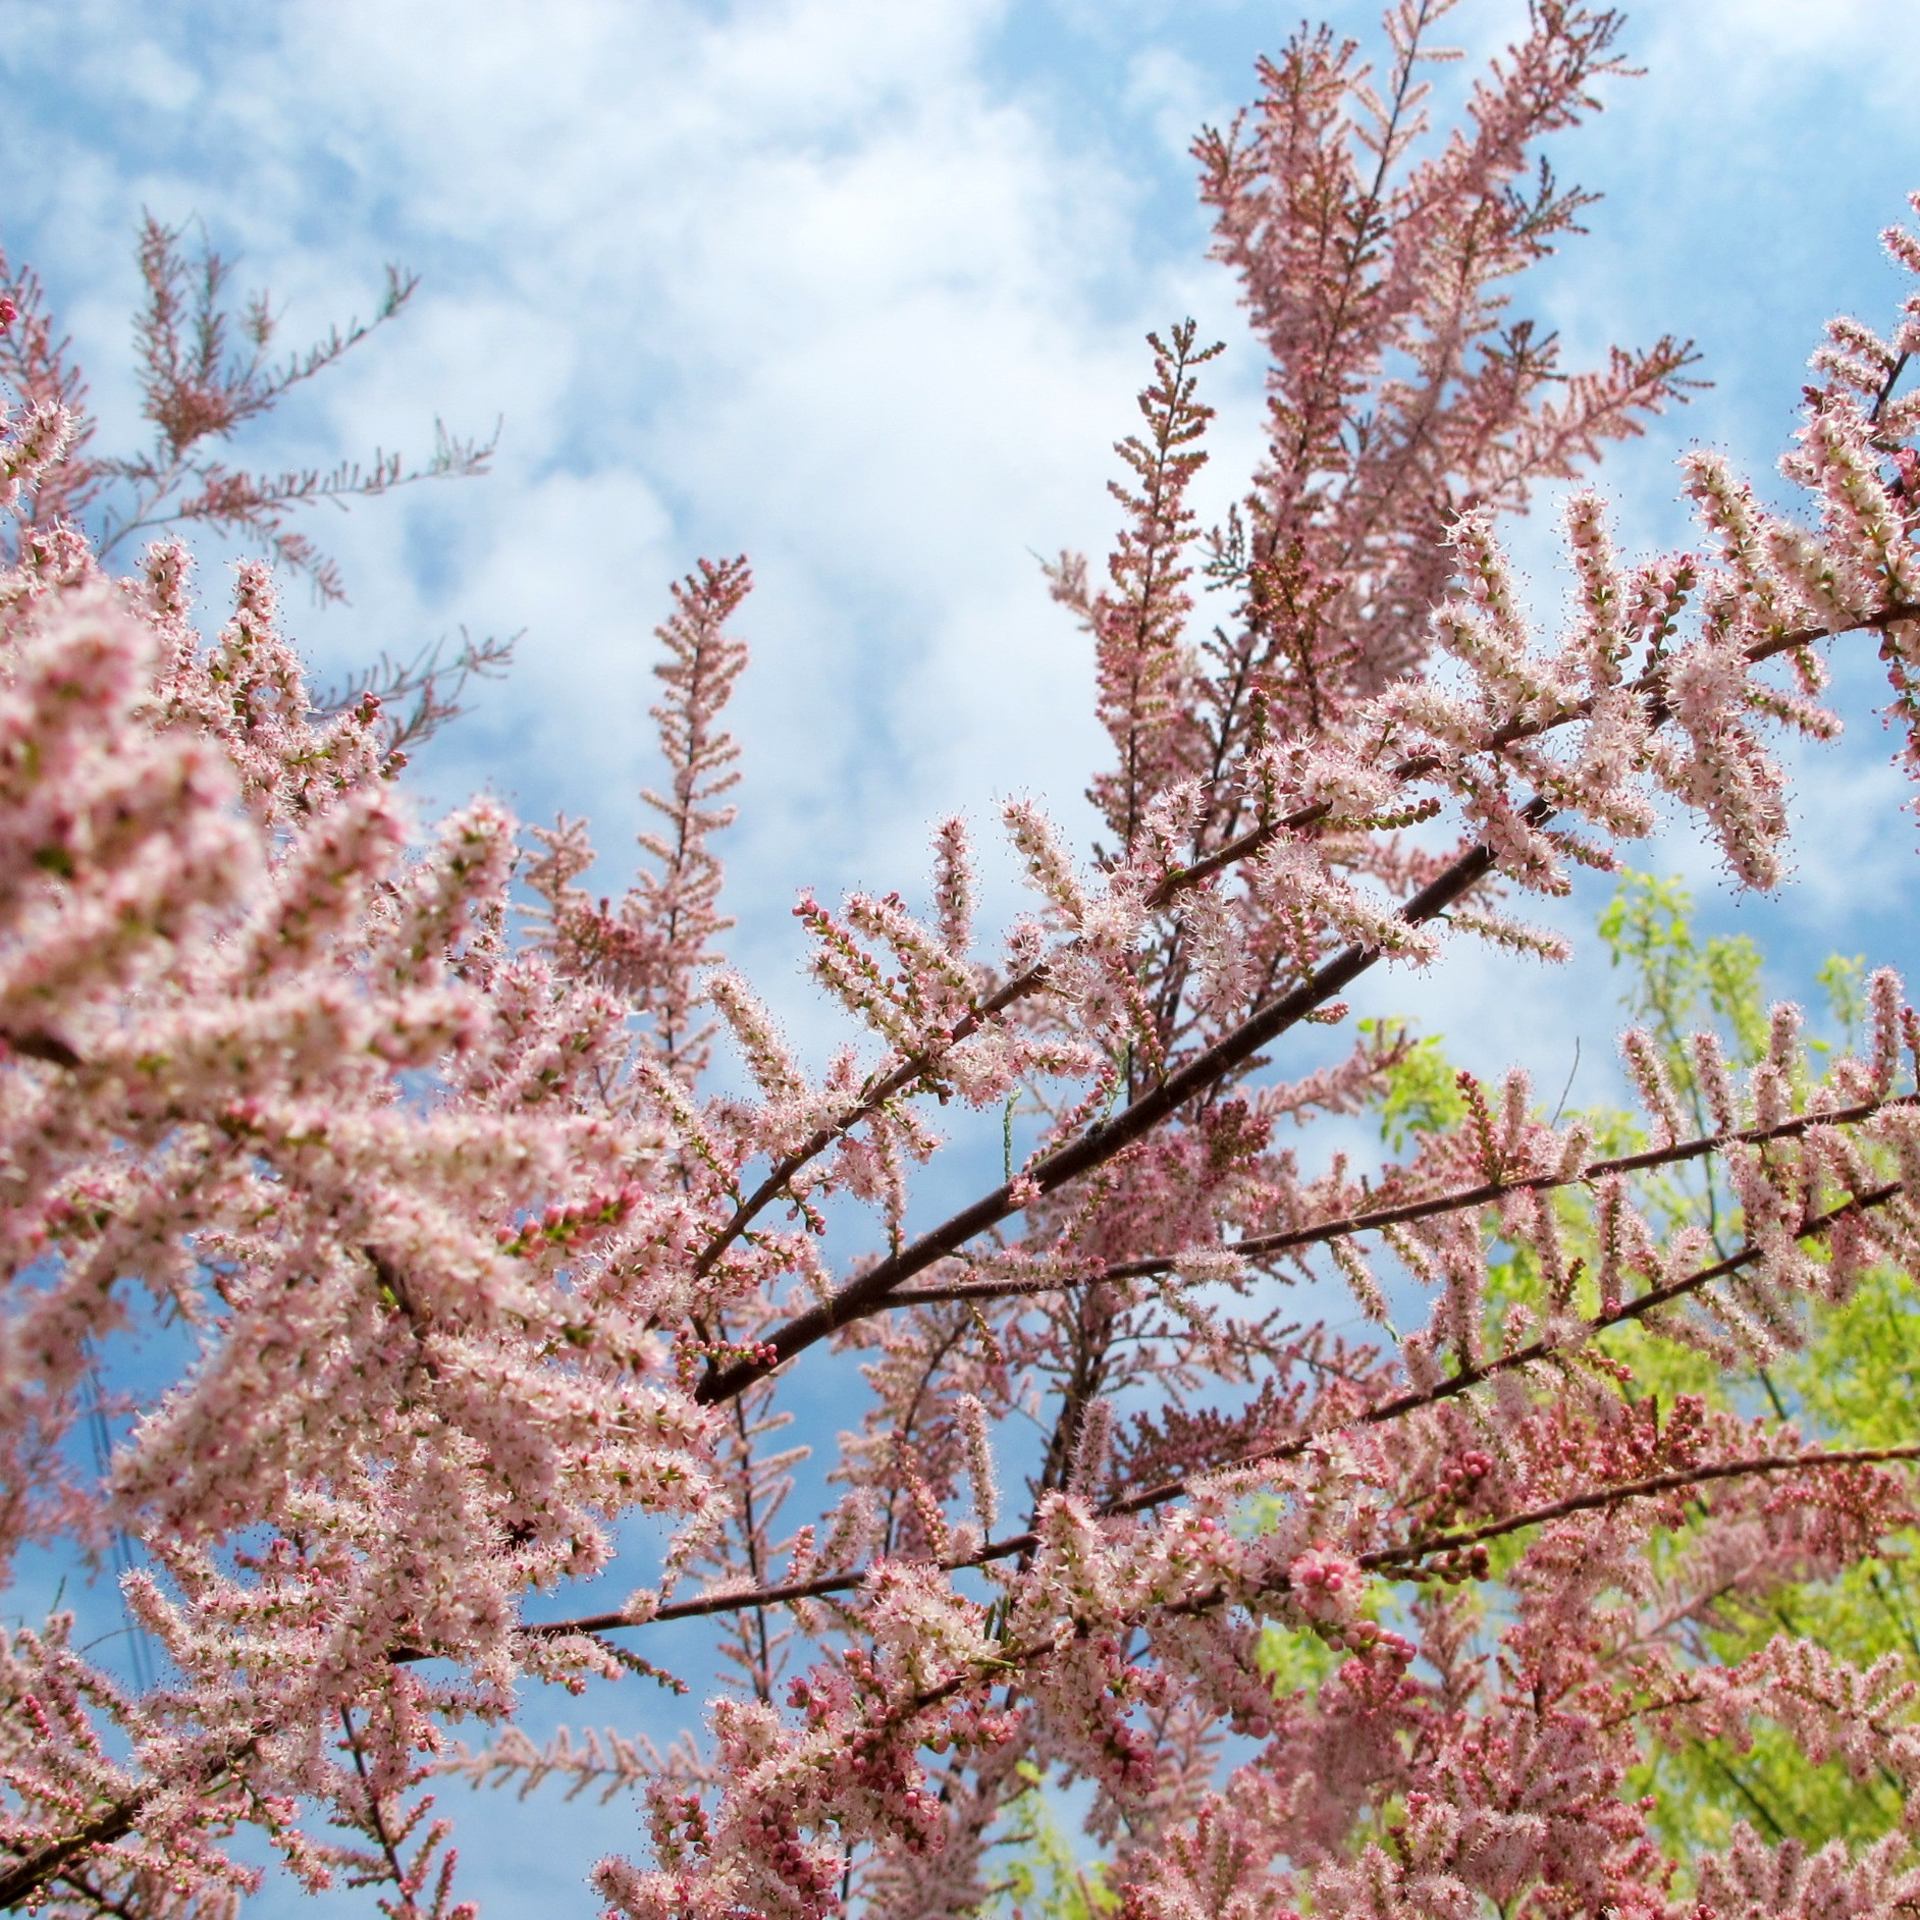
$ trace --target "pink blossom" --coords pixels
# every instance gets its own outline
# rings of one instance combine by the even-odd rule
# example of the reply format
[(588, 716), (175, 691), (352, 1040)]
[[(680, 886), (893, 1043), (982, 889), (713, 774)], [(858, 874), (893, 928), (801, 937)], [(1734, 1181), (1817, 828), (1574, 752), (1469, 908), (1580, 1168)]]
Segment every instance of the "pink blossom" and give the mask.
[[(161, 470), (99, 461), (27, 283), (0, 307), (27, 388), (0, 444), (10, 543), (0, 585), (0, 1559), (140, 1541), (124, 1605), (169, 1662), (163, 1685), (123, 1688), (58, 1615), (0, 1643), (0, 1901), (66, 1913), (224, 1911), (256, 1878), (225, 1847), (248, 1825), (307, 1887), (372, 1884), (400, 1920), (463, 1916), (432, 1774), (635, 1797), (634, 1851), (590, 1870), (611, 1911), (631, 1918), (952, 1914), (982, 1905), (1043, 1781), (1080, 1785), (1126, 1913), (1155, 1920), (1601, 1913), (1682, 1920), (1681, 1866), (1726, 1914), (1890, 1913), (1914, 1888), (1896, 1848), (1729, 1841), (1682, 1864), (1633, 1784), (1665, 1749), (1770, 1724), (1800, 1753), (1920, 1796), (1913, 1682), (1786, 1633), (1742, 1660), (1714, 1654), (1715, 1611), (1862, 1565), (1908, 1516), (1914, 1446), (1815, 1441), (1734, 1398), (1639, 1391), (1640, 1342), (1683, 1346), (1725, 1371), (1790, 1351), (1876, 1260), (1920, 1261), (1920, 1022), (1891, 970), (1872, 975), (1858, 1054), (1820, 1057), (1785, 1003), (1745, 1076), (1711, 1035), (1624, 1038), (1645, 1148), (1548, 1118), (1524, 1074), (1466, 1073), (1380, 1167), (1326, 1145), (1417, 1057), (1411, 1033), (1353, 1019), (1368, 973), (1473, 940), (1556, 961), (1565, 939), (1508, 911), (1517, 889), (1557, 898), (1678, 803), (1746, 888), (1778, 880), (1791, 816), (1776, 730), (1831, 737), (1819, 645), (1881, 652), (1909, 773), (1920, 770), (1914, 401), (1894, 389), (1920, 317), (1830, 326), (1784, 472), (1803, 500), (1775, 513), (1716, 455), (1681, 463), (1698, 547), (1624, 558), (1594, 491), (1568, 500), (1566, 617), (1542, 631), (1518, 588), (1502, 520), (1680, 394), (1692, 352), (1671, 339), (1578, 372), (1507, 303), (1580, 212), (1533, 165), (1619, 66), (1614, 13), (1543, 3), (1448, 133), (1426, 124), (1429, 8), (1395, 7), (1377, 80), (1333, 34), (1303, 29), (1261, 73), (1256, 107), (1196, 146), (1217, 239), (1267, 357), (1265, 440), (1239, 501), (1209, 530), (1190, 503), (1212, 421), (1193, 322), (1154, 334), (1106, 572), (1063, 555), (1050, 590), (1084, 625), (1107, 759), (1090, 777), (1101, 845), (1080, 849), (1036, 799), (1001, 806), (1029, 908), (995, 936), (960, 817), (939, 820), (923, 896), (875, 884), (793, 912), (835, 1041), (809, 1058), (726, 954), (721, 837), (732, 821), (745, 562), (703, 562), (668, 591), (653, 717), (665, 766), (632, 884), (601, 899), (583, 824), (531, 831), (484, 798), (421, 830), (398, 787), (394, 682), (316, 698), (264, 561), (242, 563), (215, 639), (201, 643), (186, 550), (163, 541), (124, 580), (80, 512), (108, 480), (159, 487)], [(149, 418), (192, 487), (169, 517), (247, 531), (327, 585), (263, 483), (192, 452), (270, 404), (270, 376), (188, 348), (225, 323), (153, 224), (141, 251)], [(526, 1683), (685, 1686), (653, 1660), (685, 1621), (712, 1622), (723, 1684), (664, 1751), (621, 1726), (534, 1742), (520, 1722)], [(1721, 1237), (1656, 1205), (1659, 1181), (1711, 1167)], [(1357, 1307), (1304, 1313), (1285, 1285), (1333, 1273)], [(976, 1179), (941, 1130), (973, 1112), (990, 1142)], [(591, 1591), (624, 1551), (647, 1563), (618, 1606)], [(173, 1330), (149, 1373), (123, 1359), (150, 1319)]]

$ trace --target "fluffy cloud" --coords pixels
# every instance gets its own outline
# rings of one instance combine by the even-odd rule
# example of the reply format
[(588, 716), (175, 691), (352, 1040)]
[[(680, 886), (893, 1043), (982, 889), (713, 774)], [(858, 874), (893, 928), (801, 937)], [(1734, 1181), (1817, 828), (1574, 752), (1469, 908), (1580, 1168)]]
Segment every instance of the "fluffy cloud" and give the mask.
[[(422, 764), (422, 787), (442, 804), (491, 782), (537, 819), (560, 809), (594, 818), (615, 887), (649, 767), (650, 632), (670, 580), (700, 553), (750, 552), (762, 585), (741, 621), (756, 650), (736, 711), (746, 770), (731, 889), (747, 962), (796, 1019), (815, 1017), (790, 973), (792, 888), (913, 884), (931, 819), (1017, 789), (1041, 792), (1071, 824), (1095, 747), (1085, 649), (1043, 595), (1032, 554), (1105, 544), (1111, 439), (1129, 427), (1143, 330), (1188, 310), (1237, 348), (1219, 368), (1218, 504), (1253, 459), (1258, 374), (1224, 276), (1200, 265), (1183, 133), (1239, 96), (1267, 15), (1246, 3), (1012, 6), (993, 0), (498, 5), (478, 33), (466, 6), (343, 0), (322, 10), (19, 0), (0, 42), (16, 105), (6, 133), (16, 252), (41, 260), (72, 317), (112, 430), (135, 425), (122, 342), (133, 287), (121, 240), (143, 199), (169, 219), (195, 212), (278, 293), (292, 333), (370, 301), (387, 254), (427, 274), (416, 311), (283, 420), (276, 459), (427, 441), (435, 413), (466, 430), (506, 417), (495, 479), (394, 498), (325, 528), (346, 563), (356, 605), (300, 624), (331, 668), (456, 627), (526, 633), (517, 670)], [(1611, 192), (1542, 295), (1576, 362), (1669, 327), (1701, 336), (1720, 390), (1617, 466), (1627, 543), (1673, 540), (1671, 453), (1703, 428), (1755, 467), (1777, 447), (1801, 356), (1835, 298), (1869, 312), (1885, 293), (1870, 234), (1898, 210), (1897, 53), (1920, 51), (1920, 25), (1886, 7), (1806, 8), (1710, 0), (1634, 22), (1624, 44), (1650, 77), (1609, 88), (1611, 111), (1569, 147), (1568, 168)], [(1874, 776), (1871, 732), (1861, 760), (1811, 766), (1810, 818)], [(1784, 924), (1827, 921), (1852, 883), (1829, 858)], [(1518, 6), (1486, 0), (1448, 23), (1460, 38), (1491, 45), (1520, 21)], [(1539, 520), (1520, 535), (1547, 610), (1558, 599), (1552, 531)], [(1829, 135), (1842, 96), (1852, 136), (1841, 152)], [(1467, 70), (1436, 69), (1444, 95), (1459, 96)], [(1662, 864), (1698, 864), (1686, 844), (1660, 846)]]

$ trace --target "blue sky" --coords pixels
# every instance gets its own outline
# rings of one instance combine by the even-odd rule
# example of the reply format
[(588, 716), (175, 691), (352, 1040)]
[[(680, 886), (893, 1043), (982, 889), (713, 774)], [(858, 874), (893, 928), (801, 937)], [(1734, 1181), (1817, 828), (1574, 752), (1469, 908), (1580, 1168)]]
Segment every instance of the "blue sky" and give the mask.
[[(462, 432), (505, 424), (493, 478), (381, 500), (314, 529), (344, 562), (353, 605), (321, 614), (290, 589), (288, 622), (327, 672), (452, 631), (526, 632), (516, 669), (416, 769), (427, 807), (490, 784), (532, 819), (589, 814), (617, 889), (649, 760), (650, 642), (670, 581), (702, 553), (751, 553), (761, 582), (740, 623), (756, 655), (735, 709), (745, 768), (729, 898), (742, 962), (816, 1056), (834, 1034), (795, 973), (794, 890), (919, 886), (929, 824), (958, 807), (990, 836), (997, 796), (1036, 792), (1076, 829), (1096, 744), (1087, 653), (1045, 594), (1032, 554), (1107, 547), (1112, 440), (1131, 429), (1146, 330), (1189, 312), (1230, 346), (1209, 395), (1221, 409), (1207, 501), (1223, 506), (1256, 456), (1259, 370), (1224, 272), (1209, 264), (1184, 146), (1198, 122), (1230, 114), (1293, 11), (1236, 0), (758, 0), (732, 5), (335, 0), (299, 5), (14, 0), (0, 15), (6, 251), (38, 265), (90, 371), (109, 446), (139, 438), (126, 323), (138, 295), (130, 242), (143, 205), (170, 222), (197, 218), (284, 310), (288, 344), (374, 303), (387, 259), (425, 276), (413, 311), (245, 449), (271, 467), (430, 444), (436, 414)], [(1901, 288), (1874, 239), (1920, 179), (1907, 76), (1920, 69), (1920, 9), (1889, 0), (1649, 0), (1624, 42), (1647, 76), (1607, 87), (1608, 112), (1557, 149), (1558, 170), (1608, 196), (1528, 299), (1581, 362), (1669, 330), (1698, 337), (1715, 387), (1608, 468), (1629, 548), (1684, 541), (1671, 458), (1706, 441), (1763, 477), (1784, 440), (1805, 357), (1836, 307), (1883, 326)], [(1650, 863), (1694, 876), (1715, 922), (1753, 932), (1786, 992), (1834, 947), (1900, 962), (1912, 948), (1915, 823), (1899, 814), (1869, 671), (1842, 672), (1851, 742), (1807, 764), (1800, 877), (1772, 901), (1734, 902), (1688, 836), (1663, 838)], [(1446, 1031), (1456, 1055), (1491, 1073), (1517, 1052), (1557, 1089), (1581, 1040), (1580, 1097), (1605, 1090), (1615, 1019), (1591, 954), (1568, 971), (1451, 963), (1430, 980), (1389, 979), (1381, 1001)], [(547, 1827), (539, 1869), (567, 1910), (588, 1911), (574, 1859), (625, 1841), (631, 1822), (617, 1805), (579, 1847)], [(1524, 10), (1506, 0), (1466, 0), (1447, 26), (1477, 56), (1506, 41)], [(1545, 608), (1559, 597), (1546, 521), (1516, 535)], [(1337, 25), (1370, 36), (1371, 9), (1339, 6)]]

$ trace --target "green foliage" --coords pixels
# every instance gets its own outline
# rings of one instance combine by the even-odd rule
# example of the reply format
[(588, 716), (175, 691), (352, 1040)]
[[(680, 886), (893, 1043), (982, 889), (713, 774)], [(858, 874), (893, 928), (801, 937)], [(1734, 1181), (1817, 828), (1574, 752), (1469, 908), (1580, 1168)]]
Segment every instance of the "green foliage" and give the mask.
[(1357, 1025), (1365, 1038), (1402, 1041), (1403, 1051), (1387, 1072), (1385, 1089), (1379, 1103), (1381, 1135), (1395, 1152), (1401, 1152), (1418, 1134), (1448, 1130), (1465, 1117), (1467, 1107), (1456, 1081), (1454, 1067), (1445, 1056), (1440, 1036), (1423, 1036), (1409, 1042), (1399, 1022), (1362, 1020)]
[(1690, 1063), (1682, 1057), (1682, 1040), (1706, 1018), (1724, 1027), (1731, 1038), (1729, 1057), (1737, 1064), (1750, 1064), (1765, 1055), (1768, 1035), (1767, 1010), (1761, 998), (1762, 958), (1747, 935), (1695, 937), (1692, 895), (1681, 881), (1629, 872), (1600, 918), (1598, 930), (1614, 964), (1630, 974), (1621, 1002), (1630, 1020), (1645, 1025), (1668, 1053), (1687, 1091), (1695, 1091)]
[[(1725, 1742), (1704, 1742), (1658, 1758), (1631, 1785), (1656, 1797), (1664, 1836), (1685, 1848), (1720, 1845), (1734, 1820), (1744, 1818), (1770, 1838), (1794, 1838), (1815, 1849), (1837, 1835), (1856, 1842), (1879, 1837), (1899, 1824), (1903, 1800), (1897, 1786), (1878, 1778), (1858, 1783), (1837, 1762), (1813, 1767), (1798, 1747), (1770, 1726), (1757, 1729), (1751, 1748), (1742, 1753)], [(1883, 1267), (1869, 1274), (1845, 1306), (1822, 1313), (1810, 1345), (1772, 1370), (1766, 1386), (1807, 1437), (1868, 1447), (1910, 1440), (1920, 1354), (1920, 1294), (1911, 1275)], [(1732, 1663), (1756, 1651), (1778, 1631), (1806, 1638), (1863, 1667), (1890, 1653), (1920, 1682), (1920, 1534), (1908, 1528), (1887, 1541), (1881, 1554), (1823, 1583), (1782, 1586), (1757, 1607), (1725, 1608), (1721, 1625), (1701, 1635), (1701, 1652), (1720, 1663)]]
[(1840, 1032), (1842, 1044), (1850, 1049), (1857, 1046), (1863, 1031), (1866, 1006), (1864, 983), (1866, 964), (1864, 955), (1845, 956), (1834, 954), (1828, 958), (1816, 972), (1815, 979), (1826, 994), (1832, 1017)]
[[(1848, 1303), (1819, 1313), (1805, 1348), (1769, 1368), (1731, 1377), (1708, 1357), (1624, 1325), (1596, 1343), (1633, 1373), (1629, 1393), (1669, 1401), (1681, 1394), (1794, 1422), (1808, 1441), (1870, 1446), (1909, 1441), (1920, 1388), (1920, 1286), (1910, 1274), (1882, 1268), (1867, 1276)], [(1630, 873), (1602, 915), (1598, 929), (1620, 974), (1622, 1014), (1653, 1035), (1673, 1086), (1703, 1134), (1716, 1130), (1685, 1043), (1696, 1030), (1714, 1030), (1730, 1063), (1742, 1068), (1766, 1056), (1770, 1021), (1760, 951), (1747, 936), (1701, 935), (1690, 891), (1678, 880)], [(1714, 1740), (1655, 1755), (1629, 1781), (1628, 1792), (1653, 1795), (1662, 1836), (1682, 1853), (1723, 1846), (1735, 1821), (1816, 1849), (1832, 1837), (1871, 1840), (1898, 1824), (1901, 1795), (1885, 1780), (1856, 1781), (1838, 1762), (1815, 1766), (1778, 1728), (1762, 1725), (1745, 1748)], [(1920, 1681), (1920, 1533), (1907, 1531), (1887, 1541), (1881, 1556), (1827, 1582), (1781, 1586), (1756, 1607), (1722, 1606), (1696, 1637), (1701, 1659), (1733, 1664), (1781, 1632), (1807, 1638), (1862, 1666), (1891, 1653)], [(1457, 1123), (1464, 1113), (1440, 1037), (1422, 1036), (1391, 1077), (1379, 1110), (1382, 1138), (1396, 1151), (1421, 1130)], [(1709, 1160), (1637, 1183), (1638, 1196), (1658, 1234), (1703, 1225), (1723, 1256), (1744, 1239), (1740, 1208)], [(1816, 971), (1830, 1032), (1811, 1042), (1816, 1055), (1856, 1048), (1865, 1016), (1865, 962), (1835, 954)], [(1515, 1305), (1539, 1306), (1543, 1292), (1536, 1262), (1528, 1250), (1494, 1248), (1486, 1294), (1490, 1341)], [(1262, 1642), (1262, 1662), (1282, 1691), (1315, 1684), (1313, 1643), (1270, 1631)], [(1599, 1154), (1634, 1152), (1650, 1143), (1640, 1119), (1616, 1108), (1583, 1112)], [(1589, 1215), (1580, 1196), (1564, 1191), (1557, 1204), (1568, 1256), (1591, 1255)], [(1655, 1549), (1659, 1564), (1670, 1564), (1685, 1548), (1684, 1536)]]
[(1010, 1807), (1010, 1841), (1016, 1850), (991, 1911), (1012, 1920), (1098, 1920), (1119, 1910), (1120, 1895), (1107, 1884), (1103, 1866), (1083, 1867), (1075, 1856), (1071, 1840), (1049, 1804), (1041, 1771), (1030, 1762), (1021, 1762), (1018, 1771), (1025, 1785)]
[[(1807, 1440), (1869, 1446), (1907, 1441), (1920, 1370), (1920, 1291), (1911, 1275), (1883, 1267), (1867, 1276), (1848, 1303), (1817, 1315), (1804, 1348), (1772, 1367), (1733, 1379), (1700, 1356), (1625, 1328), (1605, 1336), (1605, 1349), (1632, 1368), (1636, 1393), (1692, 1393), (1751, 1412), (1763, 1409), (1794, 1422)], [(1625, 980), (1623, 1006), (1655, 1038), (1675, 1088), (1706, 1132), (1714, 1130), (1683, 1042), (1697, 1028), (1717, 1030), (1730, 1060), (1743, 1066), (1765, 1055), (1769, 1020), (1759, 952), (1746, 936), (1697, 936), (1693, 900), (1679, 882), (1631, 874), (1603, 915), (1599, 928)], [(1887, 1780), (1855, 1781), (1839, 1763), (1812, 1766), (1798, 1746), (1772, 1726), (1760, 1726), (1744, 1750), (1727, 1741), (1699, 1742), (1652, 1759), (1630, 1783), (1630, 1791), (1653, 1795), (1663, 1837), (1683, 1851), (1723, 1846), (1735, 1821), (1745, 1820), (1772, 1839), (1793, 1838), (1815, 1850), (1832, 1837), (1863, 1841), (1891, 1830), (1901, 1817), (1901, 1795)], [(1736, 1663), (1780, 1632), (1807, 1638), (1862, 1666), (1891, 1653), (1920, 1681), (1920, 1535), (1908, 1530), (1885, 1543), (1883, 1555), (1822, 1584), (1781, 1586), (1756, 1607), (1724, 1606), (1698, 1639), (1702, 1658)], [(1743, 1238), (1738, 1206), (1722, 1184), (1704, 1170), (1650, 1188), (1656, 1226), (1705, 1225), (1723, 1253)], [(1812, 1045), (1826, 1054), (1858, 1044), (1865, 1012), (1864, 960), (1835, 954), (1817, 971), (1833, 1033)]]

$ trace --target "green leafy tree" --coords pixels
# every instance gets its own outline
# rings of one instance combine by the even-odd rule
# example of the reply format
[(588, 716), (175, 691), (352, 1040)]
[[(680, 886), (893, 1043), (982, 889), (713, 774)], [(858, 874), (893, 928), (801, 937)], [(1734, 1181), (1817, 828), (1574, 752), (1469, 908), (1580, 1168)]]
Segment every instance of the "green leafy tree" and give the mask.
[[(1813, 1442), (1845, 1436), (1848, 1445), (1868, 1446), (1910, 1437), (1920, 1346), (1920, 1288), (1911, 1274), (1885, 1263), (1871, 1268), (1847, 1301), (1813, 1319), (1806, 1345), (1742, 1379), (1665, 1343), (1636, 1336), (1619, 1344), (1641, 1392), (1696, 1392), (1752, 1410), (1761, 1401)], [(1599, 927), (1623, 978), (1625, 1009), (1656, 1037), (1669, 1078), (1707, 1133), (1713, 1126), (1685, 1036), (1703, 1026), (1717, 1031), (1729, 1058), (1745, 1066), (1765, 1055), (1769, 1023), (1759, 951), (1747, 936), (1700, 936), (1692, 898), (1679, 882), (1636, 875), (1625, 880)], [(1733, 1822), (1745, 1818), (1772, 1838), (1819, 1846), (1836, 1836), (1870, 1840), (1898, 1825), (1905, 1796), (1885, 1777), (1857, 1781), (1838, 1763), (1815, 1764), (1776, 1728), (1767, 1726), (1743, 1749), (1726, 1740), (1700, 1742), (1658, 1756), (1636, 1784), (1657, 1798), (1661, 1825), (1672, 1840), (1689, 1849), (1723, 1845)], [(1920, 1532), (1910, 1527), (1884, 1543), (1881, 1551), (1822, 1584), (1783, 1584), (1758, 1605), (1729, 1602), (1702, 1636), (1701, 1655), (1726, 1664), (1750, 1655), (1780, 1630), (1807, 1637), (1861, 1666), (1891, 1656), (1920, 1682)], [(1704, 1171), (1666, 1184), (1671, 1223), (1704, 1225), (1723, 1254), (1743, 1237), (1738, 1205), (1720, 1182)], [(1811, 1050), (1833, 1055), (1857, 1038), (1865, 1015), (1863, 960), (1835, 953), (1817, 971), (1831, 1029)]]
[[(1626, 1324), (1595, 1343), (1631, 1372), (1622, 1392), (1668, 1404), (1683, 1394), (1791, 1423), (1807, 1441), (1875, 1446), (1908, 1440), (1920, 1377), (1920, 1286), (1908, 1272), (1884, 1264), (1871, 1269), (1849, 1298), (1808, 1321), (1805, 1344), (1771, 1364), (1738, 1371)], [(1652, 1037), (1666, 1076), (1700, 1136), (1717, 1130), (1689, 1036), (1710, 1030), (1730, 1066), (1748, 1068), (1766, 1056), (1771, 1022), (1761, 953), (1749, 936), (1702, 933), (1693, 896), (1680, 881), (1630, 872), (1600, 917), (1597, 929), (1619, 974), (1622, 1014)], [(1748, 1744), (1699, 1740), (1652, 1756), (1631, 1785), (1656, 1799), (1658, 1825), (1682, 1854), (1724, 1846), (1736, 1820), (1815, 1848), (1838, 1835), (1862, 1842), (1894, 1829), (1904, 1808), (1901, 1790), (1889, 1777), (1856, 1781), (1839, 1762), (1811, 1765), (1802, 1747), (1769, 1724), (1755, 1729)], [(1890, 1656), (1920, 1683), (1920, 1531), (1910, 1527), (1884, 1542), (1880, 1552), (1821, 1584), (1782, 1583), (1759, 1602), (1728, 1599), (1698, 1632), (1701, 1660), (1733, 1665), (1785, 1630), (1863, 1666)], [(1457, 1122), (1465, 1101), (1439, 1036), (1411, 1040), (1389, 1072), (1378, 1108), (1382, 1137), (1396, 1147), (1422, 1126)], [(1712, 1156), (1665, 1171), (1642, 1191), (1651, 1221), (1669, 1235), (1691, 1225), (1706, 1231), (1723, 1258), (1745, 1238), (1741, 1209)], [(1835, 953), (1817, 969), (1829, 1031), (1811, 1043), (1810, 1054), (1836, 1056), (1857, 1040), (1866, 1014), (1863, 959)], [(1489, 1263), (1488, 1315), (1494, 1329), (1515, 1304), (1537, 1305), (1542, 1283), (1530, 1251), (1513, 1248)], [(1599, 1153), (1633, 1153), (1650, 1144), (1643, 1125), (1626, 1109), (1594, 1106), (1583, 1113)], [(1269, 1635), (1269, 1667), (1282, 1687), (1312, 1684), (1323, 1649), (1275, 1629)], [(1560, 1212), (1569, 1252), (1592, 1259), (1587, 1211), (1570, 1201)], [(1684, 1532), (1665, 1544), (1668, 1560), (1684, 1550)]]

